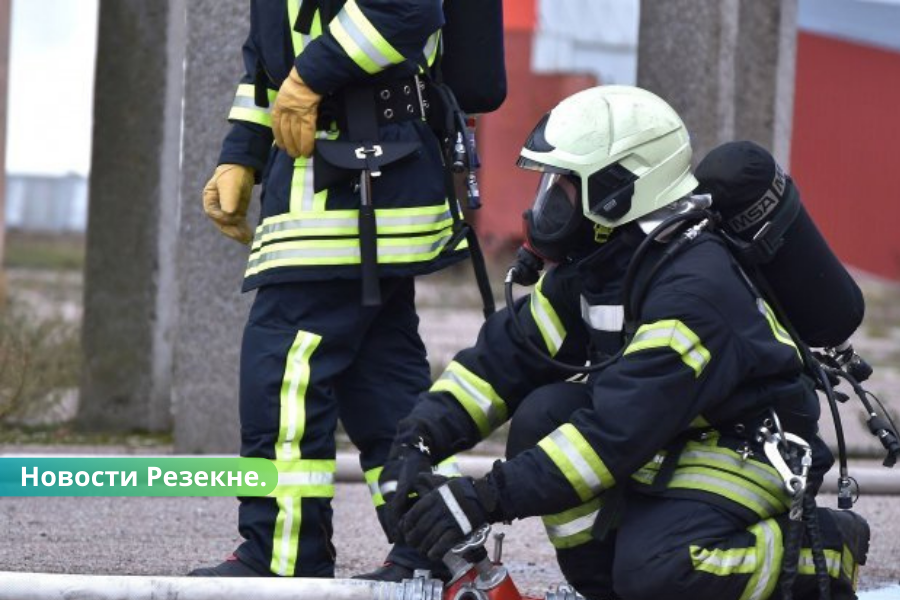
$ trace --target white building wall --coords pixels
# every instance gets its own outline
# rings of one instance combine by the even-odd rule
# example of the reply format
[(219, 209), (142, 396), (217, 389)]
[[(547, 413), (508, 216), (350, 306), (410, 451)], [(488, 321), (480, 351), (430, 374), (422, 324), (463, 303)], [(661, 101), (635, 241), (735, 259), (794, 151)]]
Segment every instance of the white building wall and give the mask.
[(533, 48), (532, 68), (535, 72), (548, 73), (583, 73), (592, 74), (605, 84), (634, 84), (636, 80), (639, 15), (639, 0), (538, 0), (537, 28)]
[(53, 176), (8, 174), (6, 181), (6, 226), (11, 229), (47, 232), (82, 232), (86, 230), (87, 208), (88, 195), (86, 178), (78, 175)]

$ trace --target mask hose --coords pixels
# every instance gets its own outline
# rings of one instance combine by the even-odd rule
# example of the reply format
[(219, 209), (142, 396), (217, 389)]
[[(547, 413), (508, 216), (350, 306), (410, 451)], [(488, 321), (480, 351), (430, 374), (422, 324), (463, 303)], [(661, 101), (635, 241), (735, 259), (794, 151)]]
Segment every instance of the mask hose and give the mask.
[[(627, 347), (627, 342), (614, 354), (599, 363), (588, 365), (572, 365), (552, 358), (539, 348), (527, 335), (518, 317), (512, 291), (514, 283), (526, 285), (535, 283), (542, 264), (541, 260), (529, 250), (524, 247), (519, 249), (516, 262), (508, 270), (504, 283), (505, 300), (510, 319), (516, 332), (522, 340), (527, 349), (545, 363), (561, 371), (574, 375), (595, 373), (605, 369), (621, 358)], [(675, 241), (661, 260), (652, 269), (650, 278), (642, 285), (637, 298), (642, 301), (653, 275), (672, 257), (699, 234), (701, 225), (705, 226), (711, 222), (711, 215), (705, 211), (675, 214), (661, 223), (642, 241), (631, 260), (626, 273), (623, 298), (627, 312), (632, 298), (632, 290), (639, 267), (649, 250), (651, 243), (668, 231), (672, 226), (688, 220), (701, 220), (701, 224), (690, 229)], [(634, 328), (639, 315), (639, 302), (631, 321), (626, 319), (626, 332)]]

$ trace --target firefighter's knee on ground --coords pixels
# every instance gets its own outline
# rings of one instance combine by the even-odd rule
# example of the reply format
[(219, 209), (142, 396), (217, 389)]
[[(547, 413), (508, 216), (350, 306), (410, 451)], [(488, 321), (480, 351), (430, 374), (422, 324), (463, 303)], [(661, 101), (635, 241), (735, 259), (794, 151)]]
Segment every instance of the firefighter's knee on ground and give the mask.
[(557, 550), (557, 560), (561, 571), (566, 580), (574, 589), (588, 600), (612, 600), (619, 598), (613, 594), (612, 580), (613, 544), (593, 540), (585, 544), (579, 546)]
[(678, 573), (677, 558), (674, 552), (669, 552), (667, 556), (641, 556), (616, 554), (613, 569), (614, 592), (619, 596), (631, 600), (658, 600), (662, 598), (675, 600), (687, 597), (680, 594), (679, 582), (685, 579), (682, 573)]

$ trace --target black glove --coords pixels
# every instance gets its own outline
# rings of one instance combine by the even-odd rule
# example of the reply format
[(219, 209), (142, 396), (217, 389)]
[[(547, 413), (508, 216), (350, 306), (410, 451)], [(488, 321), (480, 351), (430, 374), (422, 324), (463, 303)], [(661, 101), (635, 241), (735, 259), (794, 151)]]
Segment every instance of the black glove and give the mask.
[(420, 473), (430, 473), (432, 466), (430, 446), (425, 435), (414, 432), (398, 436), (393, 445), (378, 482), (385, 504), (382, 513), (382, 525), (390, 543), (400, 541), (398, 524), (414, 500), (410, 496), (414, 489), (416, 478)]
[(469, 477), (452, 478), (442, 483), (430, 474), (421, 474), (417, 480), (416, 490), (420, 497), (399, 523), (400, 531), (405, 542), (435, 561), (441, 560), (450, 549), (483, 524), (504, 520), (502, 511), (499, 506), (499, 493), (490, 475), (476, 481)]

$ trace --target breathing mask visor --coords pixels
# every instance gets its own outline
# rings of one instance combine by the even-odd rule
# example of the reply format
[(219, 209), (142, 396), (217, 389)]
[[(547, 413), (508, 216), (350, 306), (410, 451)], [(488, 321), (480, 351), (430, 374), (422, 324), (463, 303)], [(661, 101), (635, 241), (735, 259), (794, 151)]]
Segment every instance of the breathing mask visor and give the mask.
[(521, 157), (517, 166), (531, 170), (540, 170), (542, 174), (532, 208), (524, 213), (527, 241), (532, 250), (545, 260), (558, 263), (569, 259), (583, 257), (608, 239), (612, 229), (594, 223), (584, 217), (582, 205), (582, 185), (580, 177), (572, 171), (540, 164)]

